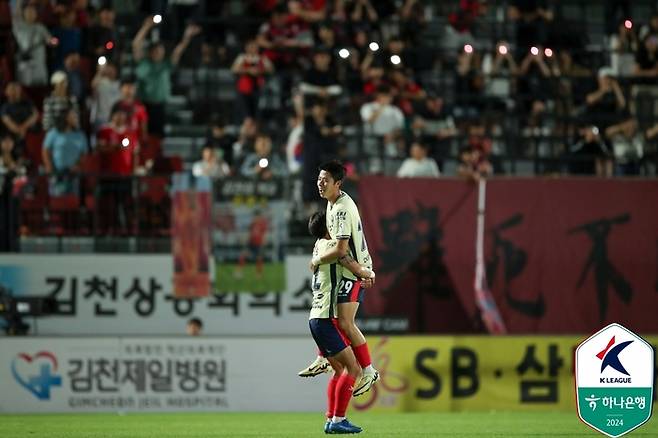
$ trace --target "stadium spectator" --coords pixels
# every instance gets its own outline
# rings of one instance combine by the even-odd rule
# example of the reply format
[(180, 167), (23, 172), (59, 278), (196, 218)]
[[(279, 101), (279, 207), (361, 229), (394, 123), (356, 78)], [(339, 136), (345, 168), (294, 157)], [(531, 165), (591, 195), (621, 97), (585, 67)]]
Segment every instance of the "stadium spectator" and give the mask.
[(410, 150), (410, 156), (404, 160), (397, 172), (397, 177), (430, 177), (432, 178), (439, 177), (440, 173), (437, 164), (433, 159), (428, 157), (428, 146), (417, 140), (412, 142)]
[(594, 175), (604, 177), (612, 176), (613, 170), (612, 152), (602, 139), (598, 127), (586, 124), (578, 129), (578, 137), (575, 142), (570, 148), (571, 159), (570, 168), (570, 173), (582, 175)]
[(325, 99), (330, 96), (337, 96), (342, 92), (342, 88), (339, 84), (336, 73), (331, 67), (331, 52), (326, 48), (317, 48), (313, 55), (313, 66), (305, 73), (303, 81), (300, 88), (304, 95), (313, 95)]
[(0, 134), (0, 175), (11, 174), (25, 174), (25, 169), (22, 158), (16, 150), (14, 138), (8, 133)]
[(112, 112), (117, 108), (122, 110), (128, 115), (128, 123), (131, 129), (137, 133), (142, 142), (146, 141), (148, 134), (148, 123), (149, 115), (144, 105), (136, 99), (136, 86), (133, 78), (124, 78), (120, 84), (120, 99), (116, 102), (112, 108)]
[(115, 106), (112, 111), (110, 122), (100, 128), (97, 134), (97, 150), (100, 156), (100, 171), (102, 175), (99, 181), (99, 227), (101, 231), (112, 234), (118, 231), (125, 231), (133, 221), (131, 197), (132, 191), (132, 182), (129, 177), (133, 174), (137, 163), (137, 156), (139, 143), (137, 134), (129, 123), (128, 114), (121, 108)]
[(254, 118), (246, 117), (240, 127), (239, 131), (238, 138), (232, 146), (234, 166), (238, 166), (238, 164), (242, 162), (246, 154), (254, 150), (256, 138), (259, 132), (259, 127)]
[(218, 151), (222, 158), (228, 165), (232, 169), (235, 163), (234, 159), (233, 146), (236, 140), (235, 137), (227, 133), (226, 128), (219, 116), (215, 115), (212, 119), (212, 121), (207, 131), (205, 143), (207, 145)]
[(55, 126), (55, 121), (63, 114), (71, 109), (79, 116), (79, 107), (77, 99), (69, 93), (67, 75), (62, 71), (57, 71), (51, 75), (51, 84), (53, 87), (51, 94), (44, 100), (42, 123), (44, 130), (48, 131)]
[(458, 168), (458, 176), (474, 181), (478, 181), (482, 178), (485, 178), (493, 173), (493, 169), (490, 163), (485, 156), (483, 156), (480, 150), (466, 147), (460, 151), (460, 162)]
[(132, 174), (136, 163), (135, 158), (139, 144), (139, 140), (137, 134), (129, 123), (128, 115), (121, 107), (115, 107), (112, 111), (110, 121), (99, 129), (97, 135), (97, 149), (101, 155), (101, 172), (107, 174), (128, 176)]
[(622, 175), (639, 175), (641, 160), (643, 156), (643, 147), (644, 139), (637, 129), (637, 122), (632, 118), (615, 125), (609, 126), (604, 133), (612, 145), (612, 149), (614, 156), (616, 169), (615, 174)]
[(16, 56), (16, 70), (18, 81), (25, 86), (47, 86), (48, 78), (46, 46), (57, 43), (45, 26), (38, 21), (38, 12), (35, 6), (31, 3), (24, 4), (22, 0), (17, 0), (12, 24), (14, 37), (17, 45)]
[(459, 53), (457, 57), (457, 75), (455, 85), (457, 94), (455, 111), (458, 117), (473, 118), (478, 117), (483, 103), (484, 79), (481, 64), (481, 54), (471, 45), (465, 45)]
[(206, 145), (202, 150), (202, 156), (201, 160), (194, 163), (192, 169), (192, 174), (196, 177), (223, 178), (230, 176), (230, 168), (223, 158), (220, 151), (219, 155), (216, 150), (210, 145)]
[(377, 92), (376, 99), (372, 102), (364, 104), (360, 110), (361, 119), (364, 125), (364, 132), (367, 137), (366, 151), (373, 156), (370, 163), (370, 168), (371, 172), (376, 173), (388, 170), (383, 168), (384, 156), (391, 158), (399, 157), (400, 151), (400, 146), (398, 145), (399, 135), (404, 125), (404, 116), (401, 110), (395, 106), (391, 104), (392, 100), (391, 92), (388, 87), (380, 87)]
[(70, 108), (60, 114), (56, 119), (55, 126), (48, 131), (45, 137), (42, 152), (43, 165), (45, 172), (52, 175), (50, 189), (52, 195), (76, 194), (78, 189), (78, 180), (70, 175), (79, 171), (79, 162), (83, 155), (87, 153), (88, 148), (87, 139), (84, 133), (79, 129), (78, 114), (75, 109)]
[(515, 89), (515, 77), (518, 73), (518, 66), (512, 55), (512, 51), (506, 41), (501, 41), (497, 43), (493, 53), (490, 51), (485, 54), (482, 63), (482, 71), (485, 76), (485, 83), (484, 87), (485, 93), (489, 100), (488, 104), (498, 110), (504, 111), (513, 107), (512, 93)]
[(516, 22), (516, 48), (522, 57), (533, 46), (543, 46), (546, 42), (548, 38), (549, 28), (554, 18), (554, 13), (548, 6), (546, 0), (514, 0), (508, 10), (508, 18), (512, 21)]
[(621, 19), (617, 26), (617, 32), (610, 36), (609, 42), (610, 58), (610, 65), (615, 76), (620, 77), (632, 76), (634, 70), (635, 54), (639, 47), (639, 40), (635, 31), (632, 27), (627, 27), (627, 19)]
[(518, 88), (518, 99), (517, 110), (520, 114), (527, 115), (525, 122), (525, 135), (537, 135), (537, 132), (541, 132), (542, 119), (555, 94), (553, 77), (560, 74), (556, 58), (551, 51), (547, 51), (541, 47), (533, 47), (528, 49), (519, 67)]
[(450, 147), (453, 140), (458, 134), (454, 119), (451, 112), (446, 106), (443, 99), (435, 95), (431, 95), (426, 98), (423, 105), (419, 109), (414, 119), (411, 126), (413, 133), (416, 137), (422, 137), (429, 148), (431, 157), (441, 166), (444, 158), (448, 156), (450, 152)]
[(387, 85), (387, 81), (385, 79), (385, 71), (382, 64), (377, 60), (375, 58), (372, 52), (368, 52), (365, 57), (361, 65), (361, 70), (363, 77), (363, 90), (362, 90), (364, 97), (369, 98), (375, 95), (379, 88)]
[(626, 100), (619, 84), (612, 76), (612, 69), (608, 67), (604, 67), (599, 70), (598, 75), (598, 85), (597, 89), (586, 96), (586, 101), (588, 113), (590, 123), (604, 131), (608, 127), (619, 122), (626, 114)]
[(649, 33), (644, 37), (636, 54), (636, 60), (634, 70), (635, 77), (633, 81), (636, 85), (632, 88), (632, 101), (636, 106), (630, 109), (639, 117), (654, 117), (658, 116), (658, 87), (656, 87), (656, 80), (658, 77), (658, 34)]
[(68, 86), (70, 94), (76, 98), (80, 104), (84, 104), (87, 91), (87, 85), (80, 69), (80, 55), (76, 52), (69, 52), (64, 59), (64, 67), (63, 71), (66, 73), (67, 77)]
[(276, 177), (282, 177), (287, 175), (287, 168), (285, 164), (277, 154), (272, 152), (272, 141), (268, 134), (259, 133), (256, 137), (254, 147), (254, 153), (248, 155), (243, 162), (241, 169), (242, 176), (267, 180)]
[(193, 38), (201, 32), (201, 28), (195, 24), (188, 25), (181, 40), (174, 49), (169, 59), (165, 59), (165, 46), (160, 42), (153, 42), (148, 49), (148, 57), (144, 57), (144, 46), (147, 35), (155, 25), (153, 17), (149, 16), (144, 21), (142, 26), (133, 40), (132, 44), (133, 58), (137, 62), (136, 73), (138, 81), (138, 94), (146, 106), (149, 114), (149, 133), (160, 136), (164, 136), (165, 104), (171, 93), (171, 73), (174, 67), (178, 64), (183, 53)]
[(71, 0), (70, 4), (75, 13), (75, 26), (82, 28), (88, 28), (90, 24), (89, 7), (89, 0)]
[(321, 101), (316, 101), (311, 107), (309, 115), (304, 118), (304, 122), (302, 146), (302, 198), (305, 203), (314, 203), (318, 198), (316, 180), (317, 182), (317, 170), (320, 165), (335, 156), (336, 152), (336, 138), (342, 131), (342, 127), (335, 122), (328, 114), (328, 108), (326, 103)]
[(259, 47), (264, 49), (264, 55), (268, 57), (278, 69), (283, 69), (297, 63), (299, 55), (299, 51), (306, 49), (312, 45), (312, 40), (306, 23), (299, 17), (288, 13), (288, 8), (284, 3), (275, 7), (271, 14), (270, 20), (261, 26), (257, 39)]
[(200, 336), (202, 333), (203, 327), (203, 323), (201, 319), (194, 317), (196, 318), (192, 318), (187, 322), (186, 327), (186, 331), (187, 335), (192, 336)]
[(119, 36), (115, 28), (115, 12), (109, 5), (103, 5), (98, 11), (96, 17), (96, 22), (87, 31), (86, 44), (87, 42), (86, 53), (92, 57), (98, 57), (103, 56), (115, 58), (111, 55), (120, 53)]
[(71, 7), (64, 7), (59, 16), (59, 25), (53, 29), (53, 35), (57, 40), (57, 44), (53, 64), (53, 68), (57, 70), (64, 68), (64, 58), (70, 53), (81, 53), (83, 49), (82, 36), (82, 30), (76, 24), (77, 18), (77, 14), (75, 9)]
[(643, 82), (650, 83), (651, 78), (658, 76), (658, 35), (652, 34), (648, 34), (642, 41), (636, 53), (635, 66), (634, 73), (636, 77), (650, 79)]
[(426, 93), (412, 78), (413, 72), (410, 70), (405, 70), (401, 68), (392, 69), (390, 73), (390, 81), (392, 85), (393, 94), (395, 95), (395, 103), (407, 117), (412, 116), (420, 101), (424, 100)]
[[(99, 66), (91, 84), (92, 91), (91, 110), (90, 121), (95, 131), (102, 125), (109, 121), (112, 109), (115, 103), (117, 103), (121, 97), (120, 84), (117, 78), (117, 71), (115, 65), (109, 62), (104, 65)], [(139, 132), (136, 126), (135, 131)]]
[(425, 14), (425, 6), (422, 1), (414, 0), (406, 0), (399, 11), (400, 21), (400, 34), (403, 40), (406, 44), (416, 46), (421, 45), (421, 37), (427, 24)]
[(20, 147), (23, 143), (26, 133), (39, 121), (39, 114), (32, 102), (28, 98), (24, 97), (21, 85), (17, 82), (9, 82), (5, 88), (5, 95), (7, 100), (0, 110), (0, 113), (3, 126), (3, 130), (12, 134), (18, 142)]
[[(642, 40), (649, 35), (658, 35), (658, 9), (652, 15), (649, 21), (641, 26), (637, 36)], [(630, 18), (630, 15), (627, 15), (626, 18)]]
[(324, 20), (326, 16), (326, 0), (290, 0), (288, 3), (290, 14), (303, 20), (308, 23), (315, 23)]
[(234, 74), (237, 78), (236, 87), (238, 93), (241, 117), (240, 122), (246, 117), (250, 117), (258, 119), (259, 113), (258, 109), (260, 93), (265, 83), (266, 75), (272, 74), (274, 70), (274, 66), (268, 58), (260, 54), (256, 40), (248, 40), (245, 45), (245, 51), (236, 57), (231, 69)]
[(370, 0), (347, 0), (342, 3), (343, 14), (349, 19), (353, 28), (367, 29), (375, 26), (379, 18), (377, 11)]
[(457, 11), (450, 13), (448, 17), (449, 24), (445, 29), (445, 35), (443, 45), (445, 49), (453, 51), (460, 50), (464, 45), (468, 44), (473, 45), (475, 40), (473, 36), (473, 29), (477, 19), (484, 12), (484, 3), (480, 0), (460, 0)]
[(320, 23), (317, 33), (316, 43), (316, 47), (323, 47), (327, 49), (330, 54), (336, 54), (340, 48), (337, 40), (336, 31), (330, 22), (326, 22), (321, 24)]

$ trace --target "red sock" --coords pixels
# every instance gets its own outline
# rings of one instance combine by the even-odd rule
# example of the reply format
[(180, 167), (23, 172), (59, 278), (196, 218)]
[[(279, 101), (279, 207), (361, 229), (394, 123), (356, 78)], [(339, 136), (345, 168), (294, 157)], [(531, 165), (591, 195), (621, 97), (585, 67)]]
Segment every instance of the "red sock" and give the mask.
[(318, 347), (317, 351), (317, 355), (320, 357), (324, 357), (324, 356), (321, 350)]
[(329, 381), (327, 390), (328, 404), (328, 409), (326, 415), (329, 420), (334, 416), (335, 403), (336, 397), (336, 388), (339, 380), (338, 376), (334, 375)]
[(355, 382), (355, 378), (346, 373), (345, 373), (340, 376), (336, 385), (335, 393), (334, 416), (345, 417), (346, 411), (350, 401), (354, 387)]
[(372, 364), (371, 360), (369, 350), (366, 342), (358, 346), (352, 346), (353, 351), (357, 360), (363, 369), (368, 366)]

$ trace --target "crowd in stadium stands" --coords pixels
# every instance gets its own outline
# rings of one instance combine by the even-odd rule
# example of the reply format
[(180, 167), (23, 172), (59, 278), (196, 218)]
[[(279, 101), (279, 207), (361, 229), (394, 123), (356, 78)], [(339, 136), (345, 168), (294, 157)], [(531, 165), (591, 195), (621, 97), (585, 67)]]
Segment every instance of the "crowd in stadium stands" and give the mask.
[[(412, 178), (456, 174), (471, 178), (508, 172), (507, 157), (542, 161), (535, 173), (626, 175), (655, 172), (643, 164), (656, 161), (655, 140), (658, 136), (658, 14), (633, 17), (631, 0), (604, 0), (600, 45), (593, 44), (585, 26), (567, 18), (559, 2), (546, 0), (495, 2), (483, 0), (435, 1), (403, 0), (315, 0), (188, 1), (0, 0), (0, 82), (5, 92), (1, 112), (2, 153), (0, 171), (52, 175), (49, 186), (52, 197), (82, 190), (77, 172), (103, 174), (100, 193), (130, 194), (131, 186), (112, 177), (157, 174), (188, 169), (196, 176), (267, 178), (294, 175), (302, 181), (299, 198), (309, 205), (317, 200), (315, 185), (317, 164), (330, 157), (343, 157), (352, 179), (361, 173), (380, 173)], [(206, 135), (187, 162), (163, 156), (162, 145), (175, 125), (207, 125)], [(170, 105), (173, 94), (183, 95), (192, 108), (193, 118), (172, 121)], [(192, 71), (192, 79), (182, 86), (184, 73)], [(446, 25), (434, 35), (436, 21)]]

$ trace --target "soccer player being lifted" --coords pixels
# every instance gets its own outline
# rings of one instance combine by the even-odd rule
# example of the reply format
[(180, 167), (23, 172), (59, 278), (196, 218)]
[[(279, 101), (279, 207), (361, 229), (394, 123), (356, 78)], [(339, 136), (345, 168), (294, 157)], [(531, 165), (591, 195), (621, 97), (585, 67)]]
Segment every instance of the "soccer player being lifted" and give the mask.
[[(345, 269), (335, 260), (315, 266), (312, 279), (313, 299), (309, 317), (309, 327), (312, 335), (324, 360), (330, 363), (330, 370), (334, 371), (333, 377), (329, 380), (327, 390), (328, 406), (324, 431), (330, 434), (343, 434), (358, 433), (363, 430), (347, 420), (346, 413), (356, 382), (362, 375), (362, 370), (349, 343), (339, 328), (336, 317), (337, 297), (338, 287)], [(331, 253), (338, 245), (337, 241), (331, 239), (327, 230), (325, 212), (317, 212), (311, 216), (308, 227), (311, 234), (317, 238), (313, 252), (313, 257), (319, 257), (323, 254)], [(353, 259), (345, 264), (348, 269), (358, 276), (369, 278), (363, 281), (369, 286), (373, 281), (370, 277), (371, 269), (360, 265)]]
[[(326, 225), (331, 239), (336, 240), (337, 244), (322, 254), (314, 255), (311, 264), (312, 269), (320, 265), (337, 259), (341, 265), (346, 266), (353, 260), (368, 268), (373, 281), (372, 262), (366, 242), (358, 208), (350, 196), (340, 189), (345, 175), (345, 169), (339, 161), (331, 161), (321, 165), (317, 183), (320, 196), (328, 201), (326, 209)], [(362, 375), (354, 390), (354, 396), (359, 396), (370, 390), (379, 377), (377, 370), (372, 365), (369, 350), (365, 338), (355, 323), (355, 318), (359, 305), (363, 301), (364, 289), (359, 278), (352, 273), (345, 270), (338, 284), (337, 301), (338, 321), (339, 327), (349, 340), (353, 351), (362, 369)], [(312, 364), (297, 374), (303, 377), (309, 377), (330, 371), (328, 361), (320, 354)]]

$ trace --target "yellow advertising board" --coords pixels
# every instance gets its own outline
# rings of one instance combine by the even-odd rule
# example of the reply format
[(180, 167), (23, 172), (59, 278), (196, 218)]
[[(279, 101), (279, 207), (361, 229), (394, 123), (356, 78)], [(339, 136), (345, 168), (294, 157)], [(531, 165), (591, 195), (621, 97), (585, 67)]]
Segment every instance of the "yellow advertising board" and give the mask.
[[(380, 379), (370, 392), (353, 399), (353, 407), (358, 410), (387, 411), (471, 411), (509, 410), (525, 411), (552, 410), (575, 411), (574, 353), (577, 346), (586, 336), (507, 336), (501, 337), (465, 336), (392, 336), (368, 338), (373, 364), (380, 371)], [(654, 346), (658, 345), (658, 336), (647, 336), (646, 340)]]

